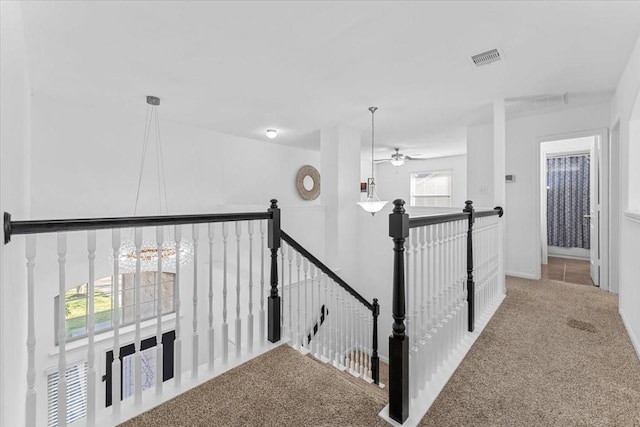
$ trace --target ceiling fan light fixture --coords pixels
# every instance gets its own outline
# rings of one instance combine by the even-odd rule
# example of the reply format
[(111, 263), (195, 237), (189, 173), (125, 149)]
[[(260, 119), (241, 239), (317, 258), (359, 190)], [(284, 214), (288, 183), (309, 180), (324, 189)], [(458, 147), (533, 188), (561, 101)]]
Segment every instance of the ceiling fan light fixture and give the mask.
[(277, 137), (277, 130), (275, 129), (267, 129), (265, 133), (266, 135), (269, 139), (273, 139)]
[(396, 153), (391, 156), (391, 158), (390, 162), (393, 166), (397, 167), (402, 166), (405, 162), (405, 157), (404, 155), (399, 153), (397, 149), (396, 148)]

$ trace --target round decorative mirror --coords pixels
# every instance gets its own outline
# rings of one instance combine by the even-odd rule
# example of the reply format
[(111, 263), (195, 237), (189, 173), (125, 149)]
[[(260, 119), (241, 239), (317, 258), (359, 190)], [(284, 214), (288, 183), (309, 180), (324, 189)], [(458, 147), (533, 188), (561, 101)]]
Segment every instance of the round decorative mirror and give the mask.
[(296, 188), (301, 197), (306, 200), (314, 200), (320, 195), (320, 175), (317, 169), (309, 165), (304, 165), (298, 170), (296, 178)]

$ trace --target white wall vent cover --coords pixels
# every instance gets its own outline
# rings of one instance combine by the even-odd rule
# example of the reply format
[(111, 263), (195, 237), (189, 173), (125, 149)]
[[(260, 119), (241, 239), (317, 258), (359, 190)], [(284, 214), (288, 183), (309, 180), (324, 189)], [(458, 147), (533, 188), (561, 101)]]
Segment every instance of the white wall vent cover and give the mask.
[(471, 56), (471, 60), (474, 65), (479, 66), (489, 64), (501, 60), (503, 56), (501, 52), (497, 48)]

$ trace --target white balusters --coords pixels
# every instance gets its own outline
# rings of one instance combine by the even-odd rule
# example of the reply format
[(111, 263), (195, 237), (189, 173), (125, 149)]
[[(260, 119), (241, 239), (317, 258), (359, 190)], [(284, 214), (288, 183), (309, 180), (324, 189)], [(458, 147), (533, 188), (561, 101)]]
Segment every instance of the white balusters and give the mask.
[[(289, 288), (288, 309), (288, 335), (290, 340), (293, 340), (292, 317), (292, 311), (293, 299), (292, 294), (293, 290), (292, 275), (292, 267), (293, 253), (294, 251), (292, 247), (289, 247), (287, 252), (288, 264)], [(284, 287), (284, 274), (282, 281)]]
[(280, 268), (281, 276), (279, 282), (280, 290), (279, 288), (280, 302), (280, 308), (281, 336), (287, 336), (287, 332), (285, 329), (285, 323), (286, 314), (285, 305), (286, 307), (285, 298), (286, 300), (285, 291), (285, 267), (286, 243), (283, 241), (281, 241), (280, 251), (281, 259), (281, 270)]
[(236, 244), (236, 308), (235, 331), (235, 341), (236, 357), (241, 356), (241, 349), (242, 345), (241, 340), (241, 335), (242, 331), (241, 329), (240, 306), (240, 291), (241, 287), (240, 282), (240, 266), (241, 264), (240, 247), (241, 230), (242, 232), (241, 222), (237, 221), (235, 224)]
[(426, 252), (426, 227), (422, 227), (417, 231), (419, 232), (420, 258), (420, 340), (419, 344), (420, 364), (419, 373), (420, 385), (420, 389), (424, 390), (427, 380), (428, 364), (427, 344), (428, 328), (426, 315), (427, 301), (427, 287), (428, 287), (426, 271), (425, 270), (427, 253)]
[(113, 289), (113, 312), (112, 321), (114, 333), (113, 349), (112, 376), (112, 409), (114, 414), (119, 415), (121, 406), (121, 372), (120, 349), (120, 294), (119, 285), (120, 281), (119, 264), (119, 256), (121, 241), (120, 229), (112, 229), (113, 273), (112, 281)]
[(88, 313), (87, 326), (88, 343), (87, 356), (88, 374), (87, 381), (87, 425), (91, 426), (95, 425), (96, 413), (96, 379), (94, 338), (95, 328), (95, 309), (94, 305), (95, 283), (95, 269), (96, 235), (95, 229), (87, 231), (87, 244), (89, 271), (88, 291), (87, 294), (88, 304), (87, 315)]
[(67, 237), (66, 233), (58, 233), (57, 238), (57, 247), (59, 270), (58, 330), (57, 335), (59, 348), (58, 371), (58, 385), (57, 389), (58, 393), (58, 426), (66, 426), (67, 422), (66, 414), (67, 410), (67, 392), (66, 369), (66, 331), (65, 318), (66, 268)]
[(208, 368), (210, 372), (214, 370), (215, 350), (215, 332), (213, 326), (213, 304), (214, 260), (214, 247), (215, 231), (213, 223), (209, 223), (208, 226), (209, 250), (209, 265), (208, 312), (208, 341), (209, 347), (208, 364)]
[(410, 229), (410, 242), (412, 249), (413, 258), (412, 263), (413, 270), (412, 275), (412, 296), (411, 300), (412, 314), (412, 331), (410, 343), (411, 343), (411, 355), (410, 370), (413, 372), (410, 378), (410, 385), (413, 397), (417, 397), (419, 386), (419, 375), (420, 365), (418, 357), (419, 330), (420, 326), (418, 315), (419, 304), (418, 293), (418, 289), (421, 285), (418, 279), (418, 247), (417, 228)]
[(198, 297), (198, 251), (199, 229), (199, 224), (193, 224), (192, 229), (192, 235), (194, 255), (193, 264), (193, 292), (192, 301), (193, 307), (192, 330), (192, 371), (191, 378), (197, 378), (198, 374), (199, 362), (198, 354), (199, 348), (198, 321), (197, 317)]
[(303, 258), (304, 285), (304, 307), (303, 340), (302, 344), (306, 351), (310, 351), (310, 341), (307, 334), (308, 332), (309, 318), (310, 320), (308, 305), (308, 292), (309, 286), (308, 282), (309, 276), (309, 263), (307, 259)]
[[(317, 289), (317, 304), (314, 306), (312, 303), (312, 313), (317, 313), (317, 316), (314, 322), (317, 326), (317, 330), (312, 323), (312, 338), (315, 342), (315, 357), (321, 360), (322, 347), (319, 333), (322, 321), (322, 312), (321, 289), (321, 284), (322, 274), (319, 268), (314, 265), (312, 268), (315, 274)], [(313, 337), (314, 331), (316, 331), (317, 336)]]
[[(36, 374), (35, 365), (35, 351), (36, 347), (35, 324), (34, 299), (35, 295), (35, 276), (36, 236), (26, 236), (26, 249), (25, 253), (27, 261), (27, 346), (28, 362), (26, 380), (27, 378), (26, 409), (26, 427), (36, 427), (36, 411), (37, 395), (35, 387)], [(60, 298), (64, 301), (64, 296)]]
[(352, 359), (352, 355), (353, 347), (351, 343), (351, 322), (350, 299), (347, 297), (344, 305), (345, 323), (344, 327), (345, 331), (345, 346), (344, 350), (345, 356), (345, 369), (351, 372), (352, 368), (351, 363)]
[(182, 352), (181, 329), (180, 311), (181, 307), (180, 292), (180, 280), (181, 276), (180, 271), (180, 258), (182, 234), (182, 225), (176, 225), (174, 229), (174, 236), (176, 252), (176, 268), (175, 277), (174, 298), (175, 320), (174, 362), (174, 379), (176, 387), (181, 386), (182, 370)]
[(163, 355), (162, 332), (162, 313), (163, 309), (162, 302), (162, 287), (163, 282), (162, 278), (163, 264), (163, 256), (164, 232), (163, 227), (156, 227), (157, 258), (156, 287), (156, 297), (157, 301), (156, 316), (156, 395), (161, 395), (163, 390)]
[[(301, 255), (296, 251), (296, 259), (297, 281), (297, 307), (296, 338), (295, 343), (299, 351), (302, 350), (303, 345), (301, 333), (301, 305), (300, 298), (302, 293), (301, 282)], [(305, 278), (305, 286), (306, 284), (306, 276)]]
[(266, 296), (264, 291), (265, 271), (265, 258), (264, 254), (265, 242), (265, 237), (266, 221), (262, 220), (264, 221), (260, 221), (261, 249), (261, 265), (260, 288), (260, 301), (259, 324), (260, 331), (259, 335), (261, 344), (265, 344), (265, 318), (264, 303)]
[(253, 343), (254, 339), (253, 334), (254, 325), (253, 308), (253, 244), (254, 222), (249, 220), (248, 225), (249, 247), (249, 312), (247, 318), (247, 348), (249, 352), (253, 352)]
[(142, 228), (136, 228), (134, 232), (134, 241), (136, 253), (136, 271), (134, 283), (135, 317), (135, 350), (134, 363), (135, 393), (134, 401), (136, 406), (140, 405), (142, 397), (142, 376), (141, 353), (141, 331), (140, 329), (141, 313), (140, 288), (141, 284), (141, 260), (142, 238)]
[[(222, 335), (222, 353), (223, 363), (227, 364), (228, 358), (228, 332), (227, 313), (228, 315), (227, 306), (227, 295), (228, 273), (228, 262), (227, 258), (228, 250), (228, 222), (222, 222), (223, 244), (223, 312)], [(262, 306), (261, 309), (262, 322), (263, 320), (264, 311)], [(264, 266), (262, 270), (264, 272)]]

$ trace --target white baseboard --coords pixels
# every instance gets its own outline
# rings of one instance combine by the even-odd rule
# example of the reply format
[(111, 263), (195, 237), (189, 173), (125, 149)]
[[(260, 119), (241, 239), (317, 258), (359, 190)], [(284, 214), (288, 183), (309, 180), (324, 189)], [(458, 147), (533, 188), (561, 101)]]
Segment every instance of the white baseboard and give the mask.
[(506, 270), (505, 275), (510, 276), (527, 279), (534, 280), (538, 280), (541, 278), (536, 276), (535, 274), (527, 273), (512, 271), (507, 271)]
[(380, 361), (381, 361), (387, 364), (387, 365), (389, 364), (389, 360), (388, 357), (387, 357), (380, 355), (379, 356)]
[(621, 317), (626, 330), (633, 346), (639, 359), (640, 359), (640, 341), (634, 334), (629, 322), (627, 320), (622, 310), (618, 310)]

